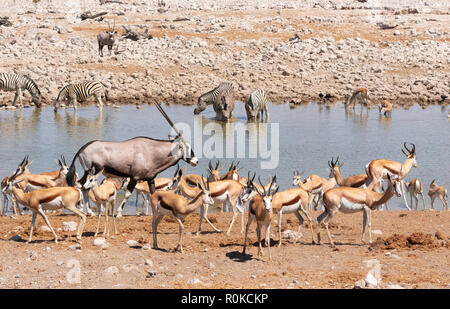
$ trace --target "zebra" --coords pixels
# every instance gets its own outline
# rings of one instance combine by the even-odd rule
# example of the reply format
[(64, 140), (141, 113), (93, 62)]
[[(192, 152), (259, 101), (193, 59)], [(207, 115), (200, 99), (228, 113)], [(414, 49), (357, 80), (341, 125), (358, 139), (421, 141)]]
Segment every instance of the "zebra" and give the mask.
[(71, 101), (73, 102), (73, 107), (76, 111), (77, 107), (77, 101), (85, 101), (88, 97), (94, 96), (98, 103), (97, 106), (101, 109), (103, 105), (101, 98), (102, 93), (104, 93), (106, 102), (108, 99), (108, 91), (106, 87), (103, 83), (96, 81), (92, 82), (86, 82), (74, 84), (69, 84), (63, 87), (60, 91), (55, 102), (54, 110), (56, 113), (59, 106), (60, 106), (60, 102), (67, 99), (67, 106), (69, 106)]
[(9, 91), (16, 91), (14, 99), (12, 104), (14, 107), (18, 97), (19, 101), (19, 106), (23, 108), (22, 99), (22, 92), (26, 89), (32, 96), (32, 101), (36, 107), (41, 108), (41, 94), (36, 83), (30, 78), (26, 75), (15, 74), (11, 73), (0, 73), (0, 90)]
[(200, 96), (198, 99), (197, 107), (194, 110), (194, 114), (198, 114), (204, 110), (205, 110), (208, 105), (213, 104), (214, 111), (216, 112), (216, 119), (226, 121), (232, 117), (234, 106), (234, 89), (232, 83), (226, 82), (222, 82), (221, 84), (212, 90)]
[(245, 107), (247, 115), (248, 121), (253, 121), (258, 118), (262, 120), (264, 112), (265, 114), (265, 121), (267, 122), (269, 121), (268, 104), (268, 100), (265, 91), (261, 89), (257, 89), (251, 93), (246, 102)]

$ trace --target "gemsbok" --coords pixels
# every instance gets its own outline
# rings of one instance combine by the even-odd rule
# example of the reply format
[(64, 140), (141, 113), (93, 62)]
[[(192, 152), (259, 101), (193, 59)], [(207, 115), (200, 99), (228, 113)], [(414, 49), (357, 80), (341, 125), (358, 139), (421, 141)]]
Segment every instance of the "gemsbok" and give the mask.
[(405, 183), (407, 192), (409, 192), (410, 196), (411, 206), (412, 208), (413, 202), (413, 197), (416, 203), (416, 207), (415, 210), (418, 210), (418, 206), (419, 200), (418, 195), (421, 195), (423, 203), (423, 209), (425, 210), (426, 208), (424, 196), (422, 183), (417, 179), (414, 179), (410, 181)]
[(183, 252), (182, 241), (183, 227), (184, 229), (183, 223), (187, 215), (188, 215), (203, 205), (212, 205), (214, 202), (211, 197), (209, 187), (209, 183), (205, 184), (203, 181), (203, 184), (198, 186), (200, 190), (196, 197), (192, 201), (187, 201), (184, 197), (177, 195), (171, 191), (157, 191), (151, 195), (150, 199), (153, 212), (153, 221), (152, 225), (153, 231), (153, 248), (158, 250), (157, 239), (157, 228), (159, 223), (164, 216), (167, 215), (171, 216), (176, 219), (179, 225), (179, 241), (175, 251), (179, 249), (182, 254)]
[(406, 149), (402, 149), (403, 154), (407, 157), (403, 164), (399, 162), (383, 159), (379, 159), (373, 160), (365, 166), (366, 174), (368, 175), (368, 179), (366, 184), (369, 189), (374, 190), (379, 192), (381, 185), (382, 180), (387, 178), (388, 175), (393, 176), (397, 175), (401, 184), (401, 190), (404, 200), (404, 202), (408, 210), (411, 210), (407, 203), (405, 191), (404, 186), (404, 180), (407, 175), (412, 167), (417, 167), (415, 144), (411, 143), (412, 147), (411, 149), (408, 149), (405, 142), (403, 146)]
[[(84, 171), (84, 174), (79, 183), (83, 186), (86, 181), (88, 175), (88, 171), (94, 166), (96, 175), (101, 169), (111, 175), (118, 177), (130, 178), (125, 192), (125, 196), (118, 208), (119, 213), (131, 195), (138, 181), (142, 180), (148, 182), (151, 194), (155, 192), (155, 185), (154, 180), (158, 174), (170, 167), (177, 164), (179, 160), (183, 160), (195, 167), (198, 163), (198, 159), (195, 155), (189, 143), (185, 141), (180, 131), (176, 128), (171, 120), (159, 104), (155, 102), (157, 108), (177, 134), (177, 136), (168, 140), (160, 140), (147, 137), (137, 137), (119, 142), (114, 142), (94, 140), (81, 147), (75, 155), (71, 164), (66, 178), (69, 186), (75, 186), (75, 161), (78, 159)], [(84, 204), (88, 209), (88, 196), (86, 191), (84, 191)]]
[(248, 181), (248, 186), (256, 190), (257, 194), (253, 196), (250, 200), (249, 207), (248, 220), (246, 226), (243, 249), (242, 254), (245, 255), (246, 253), (247, 237), (249, 228), (252, 223), (255, 219), (257, 224), (256, 228), (256, 232), (258, 239), (258, 257), (263, 255), (262, 247), (261, 242), (261, 231), (265, 229), (265, 240), (268, 252), (269, 257), (269, 261), (272, 261), (272, 256), (270, 250), (270, 228), (273, 217), (273, 210), (272, 203), (273, 197), (277, 192), (279, 187), (278, 187), (272, 191), (272, 187), (273, 183), (276, 179), (274, 175), (273, 180), (269, 186), (268, 191), (264, 187), (263, 192), (259, 191), (251, 180)]
[(317, 236), (318, 244), (320, 244), (320, 225), (323, 220), (331, 246), (335, 247), (328, 227), (329, 223), (336, 213), (340, 211), (344, 213), (353, 213), (362, 211), (364, 212), (363, 221), (363, 226), (361, 240), (363, 243), (366, 225), (368, 224), (369, 243), (372, 243), (371, 230), (371, 224), (370, 211), (385, 203), (395, 194), (399, 197), (401, 196), (400, 183), (396, 175), (391, 176), (387, 173), (388, 186), (386, 190), (381, 193), (375, 192), (367, 188), (363, 188), (341, 187), (333, 188), (324, 193), (323, 200), (325, 211), (316, 218), (317, 230)]
[(435, 179), (434, 178), (430, 185), (428, 193), (428, 194), (431, 200), (431, 209), (435, 210), (434, 209), (434, 201), (437, 197), (438, 198), (440, 199), (443, 205), (443, 211), (445, 207), (445, 209), (448, 210), (448, 205), (446, 199), (448, 198), (448, 194), (447, 189), (443, 186), (439, 186), (435, 183)]

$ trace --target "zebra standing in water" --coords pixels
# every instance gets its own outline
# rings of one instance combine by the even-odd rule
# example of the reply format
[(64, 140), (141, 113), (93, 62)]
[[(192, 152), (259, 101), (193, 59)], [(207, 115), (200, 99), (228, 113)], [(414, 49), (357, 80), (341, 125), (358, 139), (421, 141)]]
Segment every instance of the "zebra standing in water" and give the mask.
[(198, 100), (197, 106), (194, 110), (194, 114), (198, 114), (204, 110), (205, 110), (208, 105), (213, 104), (214, 111), (216, 112), (216, 118), (219, 120), (226, 121), (232, 117), (234, 106), (234, 89), (232, 83), (226, 82), (222, 82), (219, 86), (208, 92), (200, 96)]
[(268, 100), (265, 91), (261, 89), (257, 89), (251, 93), (245, 105), (248, 121), (253, 121), (259, 119), (263, 120), (263, 115), (265, 112), (265, 121), (267, 122), (269, 121), (268, 104)]
[(93, 95), (97, 101), (97, 107), (102, 108), (103, 104), (101, 98), (102, 93), (104, 93), (106, 102), (108, 99), (108, 92), (106, 87), (103, 83), (95, 81), (96, 82), (86, 82), (74, 84), (69, 84), (62, 88), (59, 93), (55, 103), (54, 109), (55, 113), (60, 105), (60, 102), (67, 99), (67, 106), (69, 106), (71, 101), (73, 102), (73, 107), (76, 111), (77, 107), (77, 101), (84, 101)]
[(14, 99), (12, 105), (15, 106), (15, 103), (18, 97), (19, 101), (19, 107), (23, 107), (22, 100), (22, 92), (26, 89), (32, 96), (32, 102), (39, 108), (41, 107), (40, 98), (41, 100), (41, 95), (37, 85), (32, 79), (25, 75), (16, 74), (10, 73), (0, 73), (0, 90), (9, 91), (16, 91)]

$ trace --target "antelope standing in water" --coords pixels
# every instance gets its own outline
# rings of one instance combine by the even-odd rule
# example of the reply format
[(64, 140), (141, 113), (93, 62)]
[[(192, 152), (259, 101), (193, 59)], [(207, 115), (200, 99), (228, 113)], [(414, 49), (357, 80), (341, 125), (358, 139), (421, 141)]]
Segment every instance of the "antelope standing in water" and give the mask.
[(418, 210), (418, 201), (419, 203), (418, 195), (421, 195), (423, 203), (423, 209), (425, 210), (426, 208), (422, 184), (418, 179), (414, 179), (410, 181), (405, 183), (407, 192), (409, 192), (410, 196), (411, 206), (412, 208), (413, 203), (413, 199), (414, 197), (416, 204), (416, 206), (415, 210)]
[(439, 186), (435, 183), (435, 179), (434, 178), (430, 185), (428, 194), (431, 200), (431, 209), (435, 210), (434, 209), (434, 201), (437, 197), (438, 198), (440, 199), (443, 205), (443, 209), (449, 210), (448, 209), (448, 205), (446, 200), (448, 197), (447, 189), (443, 186)]
[(379, 107), (379, 111), (381, 115), (382, 114), (387, 117), (391, 117), (391, 113), (393, 108), (392, 103), (391, 104), (388, 100), (384, 100)]
[(354, 90), (349, 99), (348, 97), (345, 103), (344, 102), (345, 108), (347, 108), (351, 105), (353, 105), (353, 111), (355, 108), (356, 102), (358, 99), (361, 106), (361, 112), (364, 104), (368, 109), (369, 105), (368, 99), (369, 101), (369, 91), (365, 88), (359, 88), (355, 90)]
[(395, 175), (391, 178), (390, 174), (387, 174), (388, 186), (385, 192), (379, 193), (366, 188), (361, 188), (341, 187), (333, 188), (324, 193), (323, 200), (325, 211), (317, 217), (317, 240), (320, 245), (320, 224), (323, 220), (331, 246), (335, 246), (328, 228), (329, 223), (336, 213), (340, 211), (344, 213), (353, 213), (363, 211), (364, 213), (361, 241), (364, 242), (364, 237), (366, 225), (368, 224), (369, 243), (372, 243), (371, 232), (371, 222), (370, 211), (385, 203), (395, 194), (400, 197), (401, 196), (400, 183), (398, 180), (398, 176)]

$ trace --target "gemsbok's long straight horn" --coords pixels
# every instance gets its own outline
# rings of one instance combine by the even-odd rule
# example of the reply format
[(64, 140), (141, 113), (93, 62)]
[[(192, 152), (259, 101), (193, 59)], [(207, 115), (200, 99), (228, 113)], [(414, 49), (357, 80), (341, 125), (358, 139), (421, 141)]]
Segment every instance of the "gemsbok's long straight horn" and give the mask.
[(170, 125), (175, 131), (177, 134), (177, 136), (182, 136), (180, 131), (174, 126), (174, 124), (169, 117), (162, 108), (160, 104), (155, 100), (154, 101), (154, 102), (157, 108), (161, 113), (166, 120), (167, 120)]

